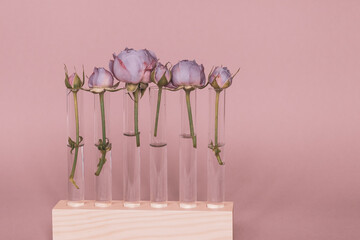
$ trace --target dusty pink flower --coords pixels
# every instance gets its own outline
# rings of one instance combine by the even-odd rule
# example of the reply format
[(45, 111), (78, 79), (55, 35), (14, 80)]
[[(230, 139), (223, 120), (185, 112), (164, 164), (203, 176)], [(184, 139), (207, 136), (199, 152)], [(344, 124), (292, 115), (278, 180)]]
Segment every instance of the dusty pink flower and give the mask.
[(154, 69), (152, 77), (152, 80), (156, 85), (161, 86), (165, 86), (169, 84), (171, 80), (171, 73), (169, 69), (168, 69), (166, 65), (165, 66), (159, 62), (158, 62), (155, 68)]
[(107, 70), (103, 68), (97, 68), (95, 67), (93, 72), (90, 77), (88, 83), (89, 88), (109, 88), (113, 87), (114, 83), (114, 80), (112, 74)]
[(232, 84), (232, 77), (230, 71), (225, 67), (216, 67), (209, 77), (209, 84), (213, 86), (214, 88), (219, 89), (224, 89), (228, 87)]
[(173, 67), (171, 71), (172, 73), (172, 84), (174, 87), (185, 86), (201, 87), (205, 86), (206, 82), (205, 74), (203, 65), (198, 65), (195, 60), (193, 61), (186, 60), (182, 60)]
[(126, 83), (137, 84), (141, 82), (145, 83), (149, 83), (151, 79), (150, 78), (151, 71), (153, 70), (156, 65), (157, 61), (156, 55), (152, 52), (146, 49), (139, 50), (129, 49), (127, 48), (121, 52), (116, 57), (115, 53), (113, 56), (114, 60), (110, 60), (109, 67), (114, 76), (120, 81)]

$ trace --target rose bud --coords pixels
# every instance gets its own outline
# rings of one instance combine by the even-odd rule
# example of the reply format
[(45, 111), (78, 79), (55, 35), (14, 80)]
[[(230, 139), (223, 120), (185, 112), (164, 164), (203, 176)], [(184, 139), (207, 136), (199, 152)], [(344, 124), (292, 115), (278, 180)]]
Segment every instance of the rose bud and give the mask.
[(215, 154), (216, 157), (219, 164), (220, 165), (224, 165), (223, 161), (221, 160), (220, 153), (221, 151), (219, 147), (218, 138), (218, 117), (219, 97), (222, 90), (227, 88), (232, 84), (232, 80), (239, 71), (240, 69), (233, 75), (231, 75), (230, 71), (225, 67), (220, 66), (222, 67), (217, 66), (213, 71), (210, 71), (208, 78), (208, 82), (214, 89), (216, 93), (215, 102), (215, 136), (214, 143), (212, 140), (209, 146), (209, 147)]
[(97, 92), (101, 92), (105, 90), (103, 89), (110, 89), (114, 87), (115, 87), (114, 82), (113, 76), (112, 75), (109, 71), (103, 68), (97, 68), (95, 67), (93, 72), (90, 77), (88, 83), (89, 88), (93, 90), (90, 91)]
[(152, 52), (145, 49), (139, 50), (129, 49), (127, 48), (121, 52), (116, 56), (114, 53), (113, 56), (114, 60), (110, 60), (109, 65), (110, 70), (117, 79), (122, 82), (133, 84), (137, 84), (141, 82), (146, 83), (150, 82), (150, 74), (153, 69), (156, 65), (157, 61), (156, 55)]
[(199, 65), (194, 61), (182, 60), (173, 67), (171, 71), (172, 73), (172, 84), (176, 87), (181, 87), (179, 86), (188, 87), (198, 87), (200, 88), (205, 86), (206, 85), (206, 81), (203, 64)]
[(158, 87), (158, 94), (157, 105), (155, 121), (154, 134), (155, 138), (157, 136), (157, 132), (159, 115), (160, 105), (161, 101), (162, 89), (164, 86), (168, 86), (170, 83), (171, 87), (173, 87), (171, 83), (171, 73), (167, 66), (168, 62), (165, 66), (159, 62), (158, 62), (156, 66), (152, 72), (151, 73), (151, 79)]
[(229, 70), (225, 67), (215, 67), (215, 68), (209, 75), (209, 84), (215, 89), (219, 89), (217, 90), (228, 88), (232, 83), (232, 81), (235, 76), (238, 72), (239, 70), (232, 76)]
[(161, 87), (165, 86), (169, 84), (171, 79), (171, 73), (169, 69), (167, 67), (167, 63), (165, 66), (159, 62), (158, 62), (151, 75), (151, 79), (157, 86)]
[(82, 84), (82, 82), (78, 75), (75, 73), (73, 73), (69, 78), (68, 80), (70, 85), (71, 85), (72, 88), (80, 88)]
[(84, 83), (85, 77), (84, 70), (83, 73), (83, 80), (81, 80), (77, 73), (74, 73), (70, 76), (68, 76), (68, 71), (66, 65), (65, 68), (65, 84), (68, 89), (73, 90), (75, 91), (80, 89), (83, 85)]

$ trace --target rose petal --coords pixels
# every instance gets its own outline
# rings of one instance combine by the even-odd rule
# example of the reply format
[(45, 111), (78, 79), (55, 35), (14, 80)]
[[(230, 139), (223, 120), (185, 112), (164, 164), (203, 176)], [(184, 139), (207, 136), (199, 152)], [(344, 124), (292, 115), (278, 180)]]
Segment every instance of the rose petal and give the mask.
[(174, 85), (172, 81), (171, 81), (164, 87), (171, 89), (175, 89), (178, 87)]
[(141, 80), (141, 82), (146, 83), (152, 82), (151, 81), (151, 71), (145, 71), (143, 76)]
[(109, 63), (109, 70), (113, 73), (114, 60), (110, 60)]
[(189, 72), (190, 76), (189, 85), (196, 86), (200, 86), (201, 82), (200, 67), (195, 63), (194, 65), (193, 61), (190, 66), (189, 64)]
[(122, 60), (117, 57), (114, 61), (113, 68), (113, 73), (116, 78), (120, 81), (127, 82), (131, 82), (131, 76), (125, 65)]
[(74, 77), (75, 79), (75, 73), (74, 73), (70, 76), (69, 76), (68, 80), (71, 86), (73, 87)]
[(229, 81), (229, 85), (230, 84), (232, 83), (231, 74), (229, 70), (225, 67), (221, 69), (220, 74), (220, 80), (218, 82), (219, 86), (222, 87), (223, 87), (225, 83)]
[(110, 72), (103, 68), (94, 68), (94, 70), (89, 79), (88, 84), (89, 88), (101, 88), (112, 87), (113, 85), (114, 80), (112, 75)]
[(97, 71), (95, 67), (93, 71), (93, 72), (90, 77), (88, 83), (89, 88), (93, 88), (95, 84), (95, 82), (94, 84), (97, 75)]
[(98, 71), (99, 72), (98, 77), (98, 83), (100, 87), (112, 87), (114, 82), (114, 80), (112, 74), (108, 71), (103, 68), (99, 68)]
[(123, 82), (135, 84), (142, 82), (147, 83), (151, 81), (150, 76), (150, 72), (156, 65), (157, 60), (154, 53), (145, 49), (137, 51), (133, 49), (125, 48), (115, 59), (112, 69), (115, 77), (119, 80)]
[[(163, 65), (160, 63), (158, 63), (155, 69), (155, 80), (156, 84), (160, 81), (165, 72), (168, 72), (164, 65)], [(169, 79), (169, 78), (166, 73), (166, 78)]]
[(206, 82), (206, 79), (204, 69), (204, 67), (201, 63), (200, 68), (200, 85), (201, 87), (205, 86)]

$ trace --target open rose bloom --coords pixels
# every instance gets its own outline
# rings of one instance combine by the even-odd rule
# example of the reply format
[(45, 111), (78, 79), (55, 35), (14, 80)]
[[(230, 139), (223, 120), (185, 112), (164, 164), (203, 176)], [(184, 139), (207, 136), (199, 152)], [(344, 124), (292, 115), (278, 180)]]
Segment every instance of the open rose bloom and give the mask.
[(146, 49), (136, 50), (127, 48), (121, 52), (117, 55), (113, 54), (113, 60), (109, 60), (109, 67), (115, 78), (122, 82), (126, 83), (126, 88), (129, 93), (132, 93), (134, 102), (134, 130), (136, 138), (136, 144), (138, 148), (140, 145), (140, 140), (138, 128), (138, 109), (139, 99), (144, 93), (148, 85), (151, 80), (151, 73), (155, 67), (158, 61), (156, 55), (152, 52)]
[(113, 54), (114, 59), (109, 61), (109, 67), (115, 78), (122, 82), (131, 84), (148, 83), (151, 81), (150, 76), (151, 72), (155, 67), (158, 60), (157, 59), (155, 54), (147, 49), (137, 50), (127, 48), (121, 52), (117, 56)]
[(182, 60), (175, 65), (171, 70), (172, 77), (171, 82), (166, 87), (171, 90), (176, 90), (183, 89), (186, 94), (186, 101), (188, 113), (190, 133), (193, 141), (193, 147), (197, 149), (197, 142), (193, 124), (192, 111), (190, 101), (190, 93), (197, 88), (203, 88), (207, 85), (203, 65), (197, 64), (195, 60), (191, 61), (187, 60)]
[(95, 66), (94, 70), (89, 79), (88, 84), (89, 87), (91, 92), (96, 93), (102, 92), (105, 90), (113, 90), (119, 84), (114, 84), (114, 79), (111, 73), (107, 70), (103, 68), (96, 68)]
[(206, 86), (206, 81), (203, 64), (199, 65), (195, 61), (183, 60), (179, 62), (171, 69), (172, 75), (172, 79), (171, 83), (173, 88), (202, 88)]

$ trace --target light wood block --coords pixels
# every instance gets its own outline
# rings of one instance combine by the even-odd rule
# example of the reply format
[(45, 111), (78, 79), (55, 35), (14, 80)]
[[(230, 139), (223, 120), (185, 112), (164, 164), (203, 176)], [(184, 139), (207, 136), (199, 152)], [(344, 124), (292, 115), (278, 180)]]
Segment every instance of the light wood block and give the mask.
[(161, 209), (157, 209), (151, 208), (149, 202), (141, 202), (140, 207), (132, 209), (123, 207), (123, 201), (114, 201), (110, 207), (104, 208), (94, 207), (94, 201), (86, 201), (84, 206), (76, 208), (67, 206), (66, 201), (61, 199), (52, 210), (53, 232), (53, 240), (141, 240), (229, 240), (233, 239), (233, 202), (226, 202), (224, 208), (220, 209), (208, 209), (205, 202), (198, 202), (198, 206), (193, 209), (181, 209), (178, 202), (169, 202), (168, 207)]

